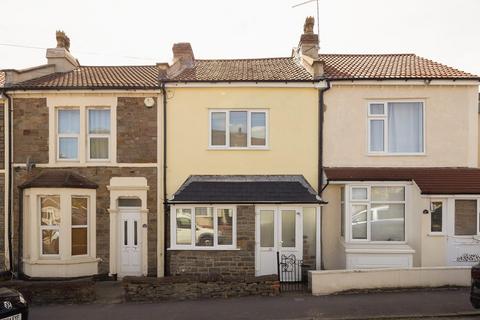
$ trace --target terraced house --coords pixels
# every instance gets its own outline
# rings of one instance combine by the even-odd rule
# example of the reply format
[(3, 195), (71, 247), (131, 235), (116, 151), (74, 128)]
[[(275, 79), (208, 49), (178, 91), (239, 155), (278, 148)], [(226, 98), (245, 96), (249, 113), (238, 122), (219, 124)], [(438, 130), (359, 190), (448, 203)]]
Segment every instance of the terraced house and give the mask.
[(313, 18), (308, 18), (298, 45), (287, 58), (212, 60), (196, 59), (189, 43), (173, 45), (173, 62), (147, 66), (82, 66), (69, 51), (70, 41), (64, 33), (57, 32), (57, 47), (47, 50), (47, 64), (25, 70), (3, 70), (1, 76), (4, 155), (2, 174), (5, 191), (2, 244), (4, 268), (29, 277), (70, 277), (103, 274), (122, 277), (129, 275), (265, 275), (277, 273), (277, 255), (296, 258), (312, 269), (438, 266), (472, 263), (480, 254), (478, 205), (480, 199), (478, 77), (411, 54), (371, 55), (322, 54), (317, 36), (313, 31)]

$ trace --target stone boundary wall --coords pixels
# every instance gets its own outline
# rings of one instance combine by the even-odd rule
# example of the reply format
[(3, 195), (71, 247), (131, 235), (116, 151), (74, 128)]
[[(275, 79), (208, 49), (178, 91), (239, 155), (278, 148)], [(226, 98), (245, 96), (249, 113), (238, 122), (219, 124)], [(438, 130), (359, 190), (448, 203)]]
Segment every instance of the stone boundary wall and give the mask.
[(463, 286), (469, 286), (471, 267), (417, 267), (413, 268), (370, 269), (318, 271), (309, 271), (309, 287), (313, 295), (325, 295), (354, 290), (385, 289), (415, 288), (426, 287)]
[(0, 286), (17, 290), (23, 294), (27, 301), (31, 304), (69, 304), (90, 303), (95, 301), (96, 297), (94, 282), (93, 280), (80, 280), (58, 281), (29, 281), (13, 280), (0, 282)]
[(126, 301), (132, 302), (147, 301), (152, 302), (164, 300), (189, 300), (207, 298), (223, 298), (249, 296), (275, 296), (279, 294), (279, 284), (276, 274), (271, 276), (251, 277), (220, 277), (222, 276), (208, 277), (172, 276), (160, 278), (146, 277), (125, 277), (123, 280)]

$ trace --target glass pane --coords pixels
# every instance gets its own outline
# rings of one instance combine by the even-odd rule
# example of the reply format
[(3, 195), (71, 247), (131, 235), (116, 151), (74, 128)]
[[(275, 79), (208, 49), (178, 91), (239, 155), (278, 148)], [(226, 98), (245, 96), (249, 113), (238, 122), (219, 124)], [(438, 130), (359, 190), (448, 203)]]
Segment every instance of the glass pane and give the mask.
[(432, 202), (431, 215), (431, 232), (442, 232), (442, 227), (443, 207), (443, 202), (439, 201), (441, 202)]
[(375, 104), (370, 104), (370, 114), (373, 115), (385, 115), (384, 104), (377, 104), (373, 103)]
[(371, 187), (371, 195), (372, 201), (404, 201), (405, 199), (405, 188), (403, 187)]
[(388, 146), (389, 152), (401, 152), (408, 153), (423, 152), (423, 112), (422, 103), (408, 103), (403, 102), (399, 103), (388, 103)]
[(230, 147), (247, 147), (247, 112), (243, 111), (231, 111), (229, 115), (230, 115), (230, 122), (229, 126), (230, 134)]
[(98, 134), (109, 134), (110, 132), (110, 110), (106, 109), (102, 109), (94, 110), (96, 109), (92, 109), (90, 110), (89, 111), (89, 133)]
[(118, 201), (118, 206), (121, 207), (141, 207), (141, 200), (137, 198), (119, 198)]
[(72, 225), (87, 225), (88, 199), (83, 197), (72, 197)]
[(87, 228), (72, 228), (72, 255), (85, 255), (88, 253), (87, 250)]
[(352, 208), (352, 239), (367, 239), (367, 206), (365, 205), (353, 205)]
[(211, 120), (211, 144), (215, 146), (225, 146), (226, 144), (226, 113), (224, 112), (212, 112), (211, 115), (212, 119)]
[(233, 209), (217, 209), (217, 219), (218, 241), (218, 245), (233, 245)]
[(265, 112), (252, 112), (251, 115), (251, 145), (258, 146), (265, 146), (266, 144), (266, 116)]
[(41, 225), (46, 226), (56, 226), (60, 225), (60, 196), (45, 196), (40, 198), (41, 204)]
[(60, 137), (59, 140), (59, 158), (62, 159), (77, 159), (78, 155), (78, 139), (74, 137), (64, 138), (66, 137)]
[(282, 247), (296, 247), (296, 210), (282, 210)]
[(176, 209), (176, 243), (180, 245), (190, 245), (192, 241), (191, 218), (191, 209)]
[(359, 188), (355, 187), (353, 188), (352, 189), (352, 199), (355, 200), (367, 200), (367, 189), (368, 188), (364, 187)]
[(59, 254), (59, 231), (57, 230), (42, 230), (42, 254)]
[(404, 223), (405, 209), (404, 204), (376, 204), (371, 206), (371, 241), (405, 241)]
[(316, 208), (303, 208), (303, 259), (305, 263), (313, 267), (315, 266), (316, 248)]
[(136, 221), (134, 221), (134, 245), (137, 246), (138, 242), (137, 236), (138, 230), (137, 231), (138, 222)]
[(261, 247), (274, 247), (274, 210), (260, 210), (260, 243)]
[(90, 138), (90, 158), (93, 159), (108, 159), (109, 155), (109, 139), (107, 138), (100, 138), (94, 137), (96, 138)]
[(80, 131), (80, 114), (79, 110), (58, 110), (58, 133), (63, 134), (78, 134)]
[(370, 120), (370, 151), (375, 152), (377, 152), (384, 151), (385, 147), (384, 146), (384, 120)]
[(345, 188), (343, 187), (341, 187), (341, 213), (340, 230), (341, 236), (344, 236), (345, 232), (345, 193)]
[(124, 245), (127, 246), (128, 244), (128, 221), (126, 220), (124, 220)]
[(195, 223), (196, 231), (195, 229), (196, 242), (196, 246), (213, 246), (214, 242), (214, 236), (213, 213), (213, 208), (209, 207), (208, 208), (204, 207), (195, 208)]
[(455, 200), (455, 235), (477, 235), (477, 200)]

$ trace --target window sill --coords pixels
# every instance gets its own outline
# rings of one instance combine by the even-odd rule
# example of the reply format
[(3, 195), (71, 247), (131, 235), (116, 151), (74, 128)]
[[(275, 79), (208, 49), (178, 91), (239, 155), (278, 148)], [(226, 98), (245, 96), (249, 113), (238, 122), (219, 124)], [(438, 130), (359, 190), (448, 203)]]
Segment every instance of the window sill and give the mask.
[(395, 156), (404, 157), (410, 157), (408, 156), (415, 157), (421, 157), (426, 156), (426, 153), (424, 152), (422, 153), (367, 153), (367, 156), (378, 157), (397, 157)]
[(86, 258), (73, 258), (66, 260), (54, 259), (44, 258), (40, 258), (37, 260), (24, 260), (25, 263), (33, 265), (37, 264), (38, 265), (65, 265), (78, 264), (95, 263), (100, 261), (100, 259), (98, 258), (84, 257)]
[(234, 247), (227, 248), (223, 248), (215, 247), (211, 248), (205, 247), (206, 248), (192, 247), (187, 247), (183, 248), (179, 247), (171, 247), (166, 249), (168, 250), (166, 251), (239, 251), (242, 249), (238, 248), (232, 248)]
[(431, 232), (426, 235), (429, 237), (445, 237), (446, 235), (445, 233), (441, 232)]
[(379, 254), (383, 253), (390, 254), (412, 254), (416, 251), (404, 242), (384, 243), (371, 242), (359, 243), (354, 243), (348, 242), (350, 243), (344, 243), (345, 253), (374, 253)]
[(231, 148), (225, 147), (208, 147), (207, 150), (210, 151), (268, 151), (271, 149), (268, 147), (257, 147), (259, 148), (245, 147)]

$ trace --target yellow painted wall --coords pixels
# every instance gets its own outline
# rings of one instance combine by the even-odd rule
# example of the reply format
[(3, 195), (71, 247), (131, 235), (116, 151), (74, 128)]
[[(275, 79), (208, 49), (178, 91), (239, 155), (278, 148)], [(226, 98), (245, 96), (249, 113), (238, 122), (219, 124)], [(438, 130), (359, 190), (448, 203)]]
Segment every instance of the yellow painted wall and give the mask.
[(345, 255), (345, 251), (342, 244), (343, 240), (340, 235), (341, 213), (341, 185), (329, 185), (324, 191), (322, 195), (323, 199), (329, 203), (322, 207), (322, 228), (323, 254), (322, 256), (325, 269), (329, 270), (334, 269), (344, 269), (346, 266)]
[[(167, 171), (167, 190), (169, 199), (190, 175), (197, 174), (302, 174), (315, 189), (317, 188), (318, 142), (318, 131), (317, 127), (318, 115), (318, 90), (311, 88), (176, 88), (168, 90), (167, 128), (168, 132)], [(269, 150), (209, 150), (209, 109), (224, 109), (237, 108), (256, 109), (268, 109), (269, 137)]]
[[(324, 95), (327, 108), (325, 115), (325, 166), (332, 166), (461, 166), (477, 167), (478, 161), (478, 86), (419, 86), (415, 85), (375, 86), (344, 85), (334, 86)], [(426, 154), (418, 156), (367, 156), (367, 105), (370, 100), (425, 100), (425, 118)]]

